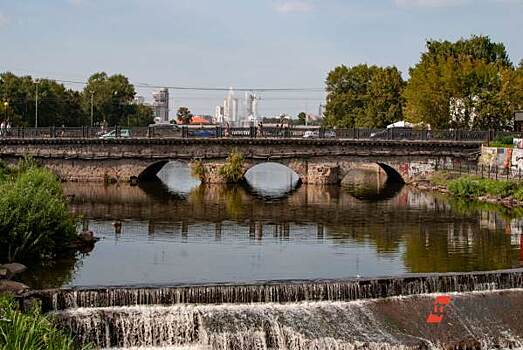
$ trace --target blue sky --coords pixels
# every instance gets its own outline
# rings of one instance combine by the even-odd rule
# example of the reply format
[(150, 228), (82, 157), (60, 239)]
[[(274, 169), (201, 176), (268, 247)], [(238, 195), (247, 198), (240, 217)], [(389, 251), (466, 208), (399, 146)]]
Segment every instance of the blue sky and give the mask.
[[(133, 81), (157, 85), (182, 86), (268, 88), (299, 87), (315, 88), (323, 87), (327, 72), (338, 64), (354, 65), (360, 63), (397, 66), (408, 78), (408, 67), (416, 63), (427, 38), (456, 40), (474, 34), (485, 34), (505, 44), (512, 60), (517, 63), (523, 56), (523, 0), (0, 0), (0, 71), (10, 70), (14, 72), (65, 79), (84, 80), (93, 72), (123, 73)], [(265, 93), (259, 106), (265, 115), (283, 112), (296, 113), (302, 110), (316, 112), (323, 94), (312, 92), (296, 93)], [(211, 113), (224, 94), (220, 93), (173, 92), (175, 105), (187, 105), (196, 113)], [(140, 89), (140, 93), (150, 99), (150, 90)]]

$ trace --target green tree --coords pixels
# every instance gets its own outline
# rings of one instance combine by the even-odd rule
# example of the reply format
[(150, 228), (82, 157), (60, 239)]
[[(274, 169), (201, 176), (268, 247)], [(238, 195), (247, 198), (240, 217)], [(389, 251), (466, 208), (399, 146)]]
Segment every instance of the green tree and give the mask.
[(306, 124), (306, 120), (307, 116), (305, 112), (300, 112), (297, 117), (298, 117), (298, 124), (300, 125), (304, 125)]
[(149, 106), (141, 104), (134, 104), (129, 106), (130, 109), (129, 114), (129, 125), (127, 126), (134, 127), (140, 127), (147, 126), (154, 123), (154, 114), (153, 109)]
[(410, 78), (403, 95), (406, 101), (405, 110), (405, 119), (412, 122), (429, 124), (434, 128), (510, 129), (514, 110), (522, 105), (523, 101), (517, 92), (521, 87), (518, 77), (518, 71), (512, 66), (503, 44), (492, 42), (488, 37), (474, 36), (469, 39), (462, 39), (454, 43), (446, 41), (427, 41), (427, 52), (422, 54), (420, 62), (410, 70)]
[(401, 74), (396, 67), (380, 67), (363, 64), (348, 68), (344, 65), (337, 67), (329, 73), (326, 81), (327, 101), (324, 124), (330, 127), (384, 127), (388, 124), (402, 119), (402, 100), (401, 93), (403, 85)]
[(192, 120), (193, 116), (193, 115), (190, 110), (186, 107), (180, 107), (177, 112), (177, 120), (181, 122), (183, 124), (190, 124)]
[(57, 83), (56, 81), (45, 79), (35, 80), (29, 76), (19, 77), (11, 73), (7, 72), (0, 75), (0, 95), (2, 112), (1, 119), (7, 118), (13, 126), (34, 126), (36, 121), (35, 105), (36, 99), (36, 88), (38, 83), (38, 126), (78, 126), (83, 124), (86, 120), (86, 116), (83, 112), (80, 105), (80, 95), (78, 92), (68, 89), (62, 84)]
[(127, 125), (128, 117), (136, 111), (129, 107), (135, 96), (135, 87), (129, 82), (128, 78), (120, 74), (109, 76), (104, 72), (100, 72), (92, 75), (88, 80), (87, 84), (82, 93), (82, 105), (85, 112), (90, 114), (91, 102), (91, 96), (93, 100), (94, 124), (98, 125), (105, 122), (108, 125)]

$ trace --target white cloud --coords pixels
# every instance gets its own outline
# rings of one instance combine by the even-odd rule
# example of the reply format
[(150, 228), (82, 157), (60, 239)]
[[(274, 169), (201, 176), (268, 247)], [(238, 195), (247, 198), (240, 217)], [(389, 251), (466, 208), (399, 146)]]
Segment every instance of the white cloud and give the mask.
[(292, 0), (290, 1), (283, 1), (278, 4), (275, 8), (278, 12), (282, 13), (286, 13), (309, 12), (313, 10), (313, 7), (311, 3), (305, 1), (299, 0)]
[(468, 2), (468, 0), (394, 0), (396, 5), (402, 7), (445, 7), (458, 6)]
[(9, 21), (9, 19), (4, 15), (0, 12), (0, 29), (4, 28), (8, 25)]

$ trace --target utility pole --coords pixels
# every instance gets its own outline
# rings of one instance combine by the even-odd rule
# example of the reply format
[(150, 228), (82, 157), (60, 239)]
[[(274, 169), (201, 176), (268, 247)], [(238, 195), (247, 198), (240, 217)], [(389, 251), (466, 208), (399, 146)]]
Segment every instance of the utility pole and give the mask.
[(38, 128), (38, 93), (39, 79), (35, 80), (36, 87), (35, 102), (35, 128)]
[(94, 125), (94, 112), (93, 114), (94, 108), (94, 93), (95, 92), (91, 91), (91, 106), (90, 111), (91, 123), (91, 127), (95, 126)]

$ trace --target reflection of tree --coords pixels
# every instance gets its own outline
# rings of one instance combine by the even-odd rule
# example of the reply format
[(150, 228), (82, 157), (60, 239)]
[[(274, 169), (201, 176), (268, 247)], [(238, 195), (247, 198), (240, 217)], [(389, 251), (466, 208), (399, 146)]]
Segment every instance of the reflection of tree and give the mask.
[(229, 216), (234, 219), (238, 219), (242, 216), (243, 212), (243, 207), (242, 192), (245, 192), (240, 186), (236, 185), (229, 185), (231, 186), (222, 187), (222, 194), (225, 198), (226, 211)]
[(430, 232), (428, 228), (415, 230), (406, 233), (406, 251), (403, 257), (404, 262), (410, 272), (420, 273), (427, 272), (476, 271), (512, 268), (518, 264), (518, 252), (510, 246), (510, 236), (479, 229), (476, 224), (457, 222), (449, 226), (449, 233)]
[(79, 256), (81, 258), (83, 257), (72, 252), (70, 254), (61, 257), (51, 263), (44, 266), (43, 265), (35, 266), (29, 266), (27, 271), (22, 274), (20, 278), (22, 282), (28, 285), (33, 289), (41, 289), (56, 288), (64, 286), (72, 282), (74, 272), (82, 262), (82, 259), (78, 260)]

